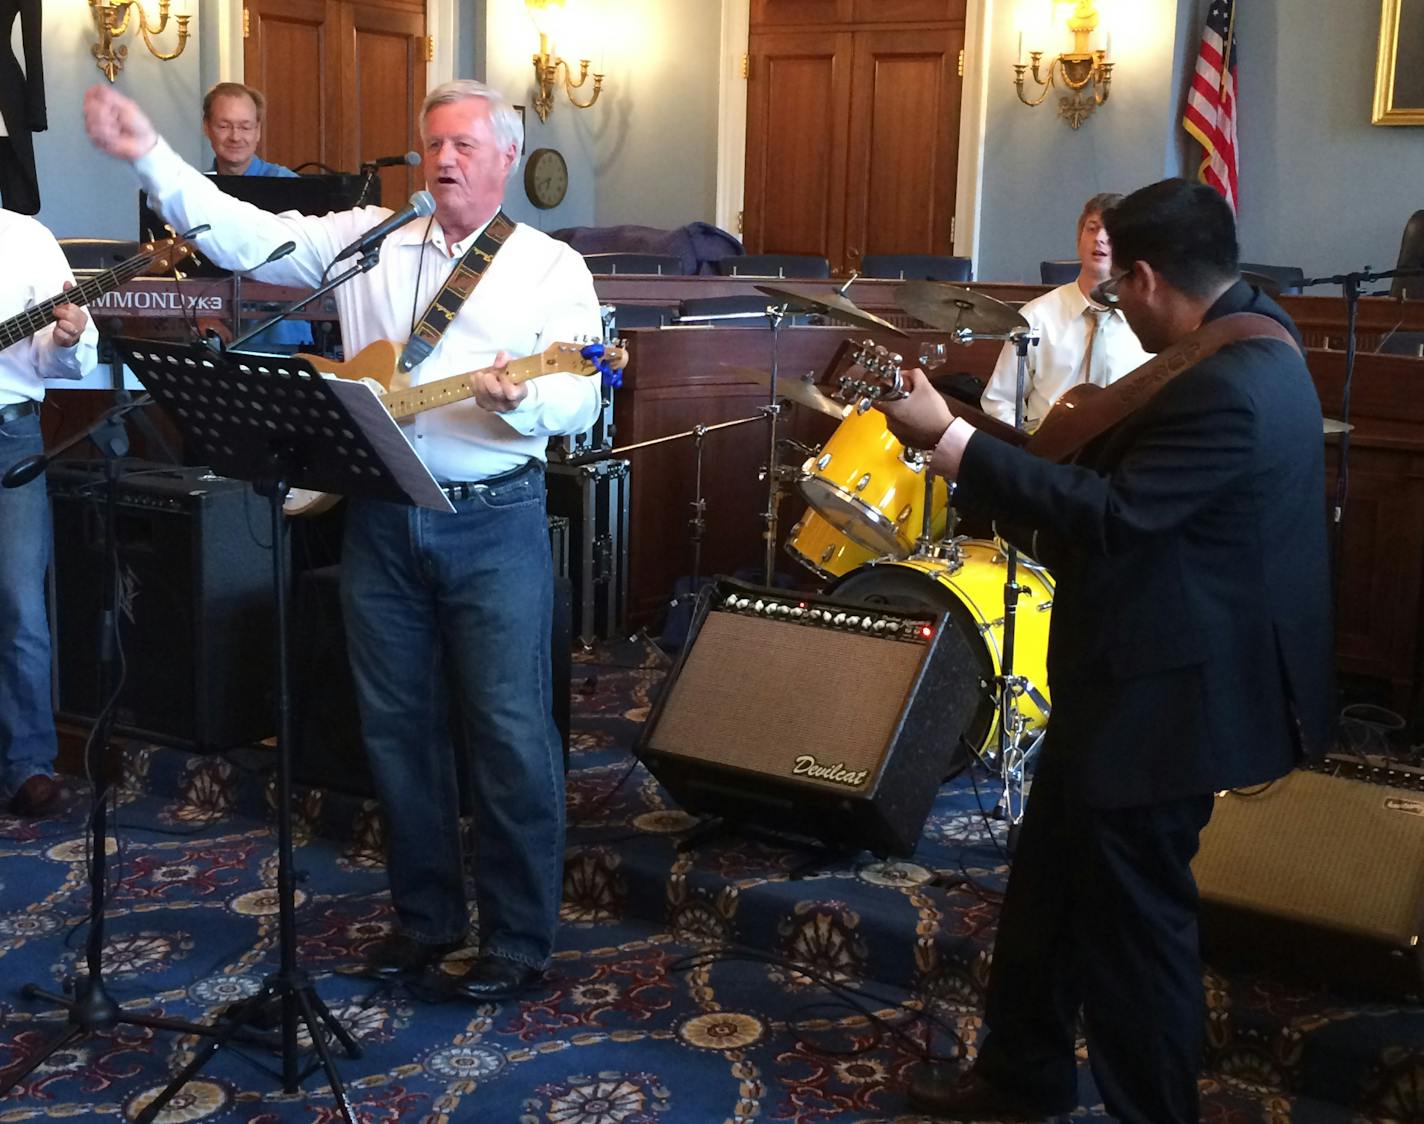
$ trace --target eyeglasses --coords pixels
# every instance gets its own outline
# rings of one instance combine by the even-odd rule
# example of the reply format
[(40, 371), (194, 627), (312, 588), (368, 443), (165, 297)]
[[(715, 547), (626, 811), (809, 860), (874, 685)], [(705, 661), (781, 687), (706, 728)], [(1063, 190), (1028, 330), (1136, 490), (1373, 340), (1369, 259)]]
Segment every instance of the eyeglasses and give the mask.
[(1091, 291), (1089, 296), (1095, 303), (1109, 307), (1115, 306), (1119, 303), (1120, 297), (1118, 290), (1124, 279), (1128, 276), (1128, 271), (1110, 277), (1096, 286)]
[(255, 122), (234, 122), (220, 121), (212, 124), (213, 131), (223, 135), (235, 134), (242, 136), (250, 135), (255, 132), (258, 126)]

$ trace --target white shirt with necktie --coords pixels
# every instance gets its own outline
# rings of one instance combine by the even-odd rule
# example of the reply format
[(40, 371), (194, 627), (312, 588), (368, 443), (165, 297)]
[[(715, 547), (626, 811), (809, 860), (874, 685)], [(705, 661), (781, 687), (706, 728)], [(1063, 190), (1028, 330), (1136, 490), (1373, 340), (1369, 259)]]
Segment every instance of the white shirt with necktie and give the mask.
[[(487, 366), (501, 349), (516, 358), (537, 353), (552, 343), (599, 335), (601, 323), (591, 275), (576, 250), (519, 223), (431, 354), (412, 373), (410, 382), (417, 385)], [(162, 140), (133, 166), (165, 219), (180, 230), (207, 222), (213, 229), (194, 241), (216, 263), (270, 283), (314, 287), (338, 251), (392, 214), (386, 207), (366, 207), (309, 218), (290, 211), (275, 216), (220, 192), (208, 177), (190, 166)], [(526, 382), (527, 397), (510, 413), (494, 414), (468, 400), (419, 414), (404, 426), (418, 454), (439, 481), (479, 481), (545, 457), (547, 437), (586, 430), (599, 412), (599, 378), (557, 373)], [(334, 290), (347, 357), (378, 339), (402, 343), (481, 229), (449, 246), (438, 221), (416, 219), (395, 231), (383, 243), (377, 267)], [(291, 239), (297, 250), (270, 264), (261, 265), (273, 250)], [(391, 381), (394, 389), (406, 384), (403, 376)]]
[[(1040, 336), (1039, 343), (1028, 348), (1025, 382), (1025, 421), (1027, 430), (1035, 430), (1056, 400), (1071, 387), (1085, 381), (1106, 386), (1149, 360), (1120, 311), (1102, 309), (1088, 301), (1074, 280), (1024, 304), (1020, 311)], [(1012, 344), (1006, 344), (980, 400), (982, 410), (1009, 424), (1014, 424), (1018, 356)]]

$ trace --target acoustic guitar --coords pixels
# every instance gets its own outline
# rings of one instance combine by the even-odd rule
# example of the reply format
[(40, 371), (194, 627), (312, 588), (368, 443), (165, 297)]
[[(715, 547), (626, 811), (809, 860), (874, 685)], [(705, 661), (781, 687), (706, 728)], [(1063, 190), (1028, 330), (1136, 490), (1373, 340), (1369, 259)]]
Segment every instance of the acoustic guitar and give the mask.
[[(301, 355), (324, 375), (367, 383), (380, 396), (383, 407), (399, 422), (431, 409), (470, 399), (474, 393), (467, 372), (396, 391), (388, 390), (402, 348), (391, 341), (381, 340), (370, 344), (350, 360), (340, 362), (317, 356)], [(565, 373), (583, 376), (601, 375), (609, 385), (617, 385), (628, 353), (620, 344), (556, 342), (535, 355), (510, 360), (504, 372), (516, 385), (548, 374)], [(285, 500), (284, 513), (290, 516), (312, 516), (328, 510), (341, 500), (339, 495), (304, 489), (292, 489)]]

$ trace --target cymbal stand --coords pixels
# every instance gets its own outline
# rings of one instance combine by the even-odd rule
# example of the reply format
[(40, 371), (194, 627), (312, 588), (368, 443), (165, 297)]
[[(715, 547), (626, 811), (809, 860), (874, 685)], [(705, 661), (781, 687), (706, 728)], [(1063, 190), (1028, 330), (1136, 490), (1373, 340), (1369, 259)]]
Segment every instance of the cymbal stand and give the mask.
[[(609, 456), (621, 456), (627, 453), (691, 437), (695, 446), (694, 497), (691, 503), (693, 515), (689, 522), (692, 551), (692, 570), (689, 597), (695, 600), (700, 584), (702, 543), (705, 536), (707, 504), (703, 487), (703, 453), (706, 434), (759, 421), (767, 417), (763, 406), (756, 415), (721, 423), (695, 426), (691, 429), (615, 448), (609, 452)], [(675, 606), (680, 598), (674, 597), (669, 607)]]
[(778, 392), (779, 348), (779, 333), (788, 308), (787, 304), (768, 306), (766, 314), (771, 332), (771, 357), (768, 405), (763, 408), (769, 421), (768, 430), (768, 453), (765, 471), (768, 485), (767, 508), (763, 515), (764, 529), (764, 563), (763, 584), (770, 588), (773, 583), (777, 543), (779, 511), (782, 494), (782, 475), (778, 470), (778, 424), (781, 408)]

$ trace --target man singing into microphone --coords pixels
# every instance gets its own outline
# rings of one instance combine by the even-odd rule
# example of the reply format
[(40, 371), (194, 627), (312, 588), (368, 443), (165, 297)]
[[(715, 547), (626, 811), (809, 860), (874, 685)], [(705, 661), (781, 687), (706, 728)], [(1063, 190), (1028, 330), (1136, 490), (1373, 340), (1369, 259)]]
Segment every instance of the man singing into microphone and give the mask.
[[(42, 815), (56, 803), (61, 791), (53, 776), (56, 740), (51, 701), (50, 635), (45, 606), (45, 574), (52, 552), (52, 529), (44, 474), (21, 486), (0, 489), (0, 788), (7, 810), (25, 816)], [(95, 364), (97, 333), (87, 313), (73, 304), (57, 306), (53, 323), (0, 351), (0, 473), (43, 450), (38, 412), (46, 379), (78, 379)], [(7, 319), (60, 293), (75, 281), (61, 250), (50, 232), (36, 220), (0, 209), (0, 246), (8, 266), (0, 275), (0, 319)]]
[[(522, 122), (502, 96), (477, 81), (455, 81), (428, 94), (420, 118), (426, 184), (435, 201), (435, 214), (408, 222), (384, 240), (378, 265), (335, 292), (344, 339), (352, 353), (381, 338), (405, 343), (417, 330), (430, 350), (408, 376), (416, 384), (468, 371), (474, 399), (420, 414), (406, 428), (412, 443), (457, 509), (453, 515), (377, 502), (351, 502), (346, 516), (342, 592), (348, 644), (366, 746), (385, 814), (387, 857), (398, 928), (369, 954), (374, 967), (394, 973), (422, 971), (465, 940), (467, 928), (455, 760), (440, 716), (447, 682), (453, 684), (472, 750), (479, 954), (460, 987), (479, 1002), (517, 995), (537, 982), (552, 950), (561, 894), (564, 796), (559, 737), (552, 719), (550, 652), (552, 581), (544, 502), (543, 460), (547, 437), (586, 429), (600, 408), (597, 381), (559, 373), (516, 385), (503, 371), (506, 359), (599, 331), (598, 307), (590, 273), (574, 250), (502, 215), (499, 204), (521, 148)], [(199, 243), (215, 262), (276, 283), (313, 286), (340, 251), (391, 214), (376, 206), (318, 217), (270, 215), (224, 195), (174, 153), (135, 103), (105, 85), (86, 94), (86, 128), (98, 149), (130, 162), (166, 219), (179, 228), (211, 224)], [(425, 312), (437, 295), (460, 310), (437, 331)], [(290, 239), (296, 251), (258, 270), (273, 248)], [(442, 291), (460, 262), (461, 292)]]

